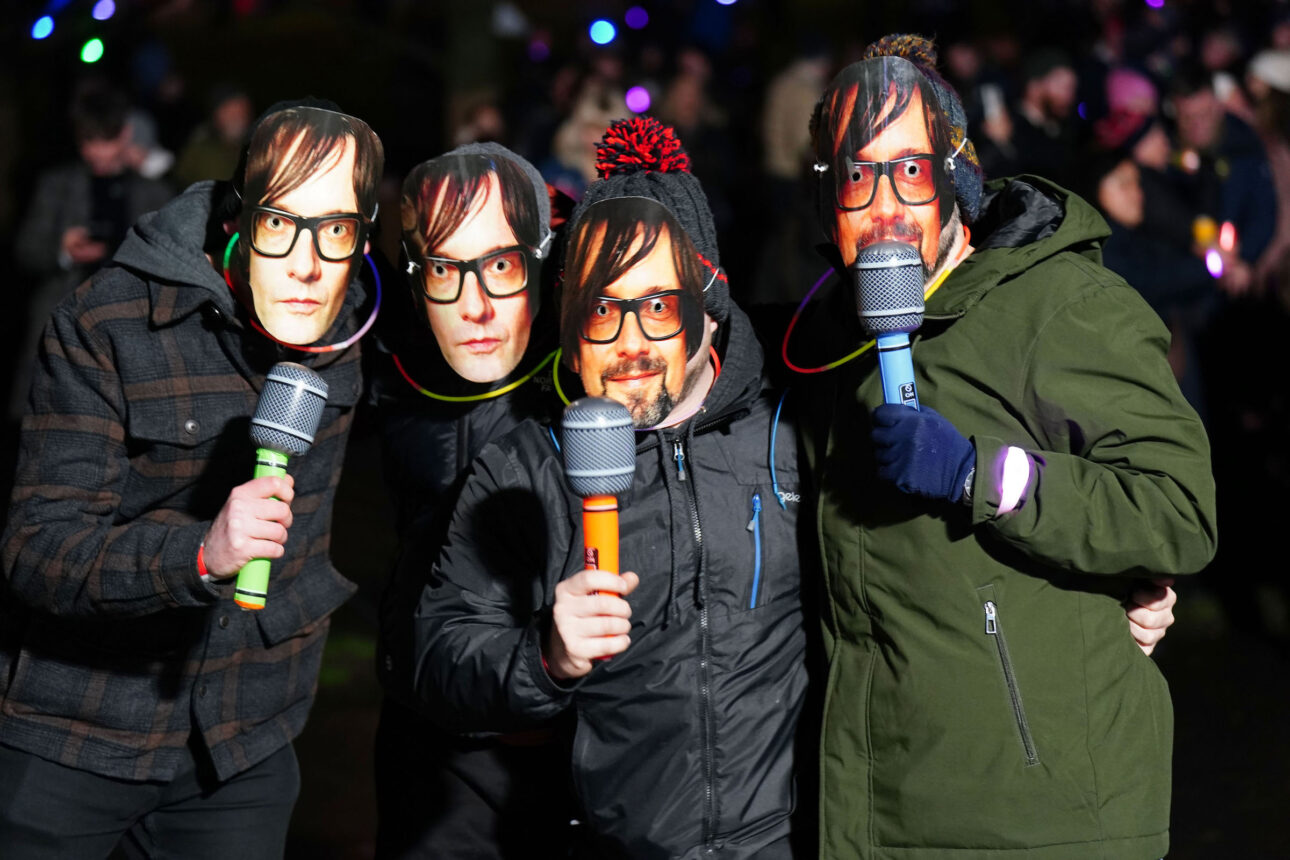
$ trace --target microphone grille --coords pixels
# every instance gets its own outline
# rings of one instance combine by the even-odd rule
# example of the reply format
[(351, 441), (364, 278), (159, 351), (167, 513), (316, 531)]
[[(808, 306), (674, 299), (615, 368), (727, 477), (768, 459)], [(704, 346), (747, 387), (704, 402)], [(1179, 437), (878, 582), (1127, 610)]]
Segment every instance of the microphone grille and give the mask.
[(862, 326), (872, 335), (914, 331), (922, 324), (924, 309), (924, 280), (922, 259), (915, 245), (896, 241), (883, 241), (861, 248), (852, 267), (856, 272), (856, 304)]
[(328, 393), (328, 386), (321, 376), (303, 365), (291, 362), (281, 362), (274, 365), (269, 371), (252, 419), (250, 435), (256, 446), (298, 457), (306, 452), (314, 440)]
[(564, 411), (562, 421), (562, 450), (567, 478), (574, 493), (582, 497), (597, 495), (621, 495), (630, 490), (635, 471), (635, 437), (630, 414), (625, 406), (611, 399), (602, 397), (586, 397), (573, 402)]

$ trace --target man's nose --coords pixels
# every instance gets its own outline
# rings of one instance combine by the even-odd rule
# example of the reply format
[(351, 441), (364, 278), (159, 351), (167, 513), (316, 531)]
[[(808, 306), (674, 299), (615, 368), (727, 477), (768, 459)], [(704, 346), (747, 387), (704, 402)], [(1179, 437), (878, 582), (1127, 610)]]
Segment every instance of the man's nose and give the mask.
[(638, 317), (637, 313), (625, 313), (620, 332), (615, 344), (617, 352), (623, 355), (639, 355), (647, 351), (649, 347), (649, 340), (645, 336)]
[(304, 282), (311, 282), (318, 279), (321, 275), (321, 261), (314, 247), (312, 232), (307, 229), (302, 229), (297, 236), (295, 244), (288, 256), (288, 275), (293, 279)]
[(490, 298), (484, 290), (475, 272), (467, 272), (464, 276), (461, 294), (458, 300), (458, 310), (462, 318), (469, 321), (480, 322), (491, 318), (494, 314), (493, 304)]
[(894, 215), (902, 209), (904, 204), (896, 197), (893, 178), (890, 172), (877, 176), (877, 187), (875, 191), (875, 198), (871, 205), (874, 215), (887, 216)]

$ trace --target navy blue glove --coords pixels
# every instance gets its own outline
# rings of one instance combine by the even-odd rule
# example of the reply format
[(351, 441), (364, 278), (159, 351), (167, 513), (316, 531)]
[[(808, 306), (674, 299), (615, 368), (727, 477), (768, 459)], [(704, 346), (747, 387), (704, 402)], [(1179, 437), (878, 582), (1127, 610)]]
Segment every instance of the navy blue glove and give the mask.
[(874, 409), (872, 436), (878, 475), (905, 493), (957, 502), (961, 499), (968, 474), (975, 465), (975, 447), (949, 421), (929, 407), (920, 404), (920, 410), (897, 404), (883, 404)]

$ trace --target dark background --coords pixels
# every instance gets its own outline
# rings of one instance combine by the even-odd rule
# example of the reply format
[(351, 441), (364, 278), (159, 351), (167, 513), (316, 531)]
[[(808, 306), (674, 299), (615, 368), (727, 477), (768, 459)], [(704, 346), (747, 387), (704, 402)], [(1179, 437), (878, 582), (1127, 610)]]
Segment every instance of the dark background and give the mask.
[[(87, 73), (103, 74), (126, 89), (153, 114), (172, 148), (201, 117), (209, 88), (226, 81), (243, 87), (260, 111), (276, 100), (308, 93), (331, 98), (372, 125), (387, 147), (387, 182), (398, 183), (411, 165), (449, 149), (462, 119), (475, 104), (495, 104), (507, 123), (501, 140), (536, 161), (547, 141), (536, 136), (550, 122), (550, 86), (564, 66), (584, 71), (611, 55), (621, 62), (623, 85), (667, 83), (683, 48), (696, 47), (709, 58), (708, 107), (717, 120), (693, 155), (718, 214), (723, 259), (736, 294), (755, 281), (768, 215), (761, 177), (759, 117), (766, 86), (774, 75), (804, 52), (826, 52), (837, 69), (883, 33), (911, 30), (977, 45), (1006, 72), (1030, 46), (1055, 43), (1080, 56), (1089, 52), (1108, 9), (1133, 22), (1151, 13), (1142, 2), (1037, 0), (861, 2), (741, 0), (727, 7), (710, 0), (640, 1), (652, 18), (641, 32), (622, 27), (627, 2), (423, 2), (388, 0), (119, 2), (108, 22), (92, 21), (87, 0), (36, 2), (5, 3), (0, 42), (0, 235), (12, 237), (38, 171), (76, 156), (65, 111), (72, 88)], [(1290, 761), (1285, 560), (1270, 534), (1261, 553), (1243, 553), (1240, 567), (1225, 553), (1202, 576), (1179, 584), (1178, 621), (1156, 656), (1174, 691), (1176, 714), (1172, 858), (1290, 858), (1287, 777)], [(374, 439), (361, 424), (356, 430), (337, 504), (333, 545), (336, 564), (361, 587), (359, 595), (337, 613), (311, 722), (297, 744), (304, 780), (287, 853), (300, 858), (363, 858), (371, 855), (374, 820), (370, 750), (380, 695), (373, 671), (375, 602), (395, 548)], [(1190, 40), (1222, 23), (1238, 27), (1253, 51), (1285, 4), (1273, 2), (1165, 2), (1173, 36)], [(0, 317), (0, 341), (7, 349), (14, 341), (27, 283), (7, 255), (0, 264), (8, 311)], [(602, 15), (618, 22), (620, 37), (608, 48), (595, 47), (587, 37), (587, 23)], [(14, 425), (7, 422), (0, 440), (0, 491), (11, 482)], [(81, 43), (95, 34), (105, 40), (104, 58), (91, 69), (77, 60)], [(53, 7), (58, 24), (53, 36), (37, 43), (28, 35), (34, 19)], [(1287, 496), (1271, 489), (1241, 502), (1284, 511)], [(801, 266), (801, 283), (786, 287), (792, 297), (802, 296), (822, 264)], [(1220, 524), (1244, 511), (1231, 505), (1220, 510)], [(802, 246), (823, 238), (804, 228)], [(1248, 559), (1262, 556), (1264, 566), (1251, 571)]]

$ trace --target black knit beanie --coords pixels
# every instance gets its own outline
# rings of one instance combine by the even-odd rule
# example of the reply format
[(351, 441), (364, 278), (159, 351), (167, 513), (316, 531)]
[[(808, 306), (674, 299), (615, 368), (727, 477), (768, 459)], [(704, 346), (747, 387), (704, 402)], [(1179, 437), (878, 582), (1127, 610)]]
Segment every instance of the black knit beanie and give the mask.
[(634, 197), (655, 200), (669, 211), (693, 243), (704, 266), (712, 276), (704, 291), (704, 310), (720, 324), (729, 318), (730, 300), (727, 278), (720, 266), (716, 232), (707, 198), (697, 178), (689, 172), (690, 161), (673, 129), (650, 117), (635, 117), (614, 121), (606, 131), (597, 149), (597, 170), (601, 178), (590, 184), (572, 214), (570, 234), (574, 233), (589, 206), (608, 199)]

